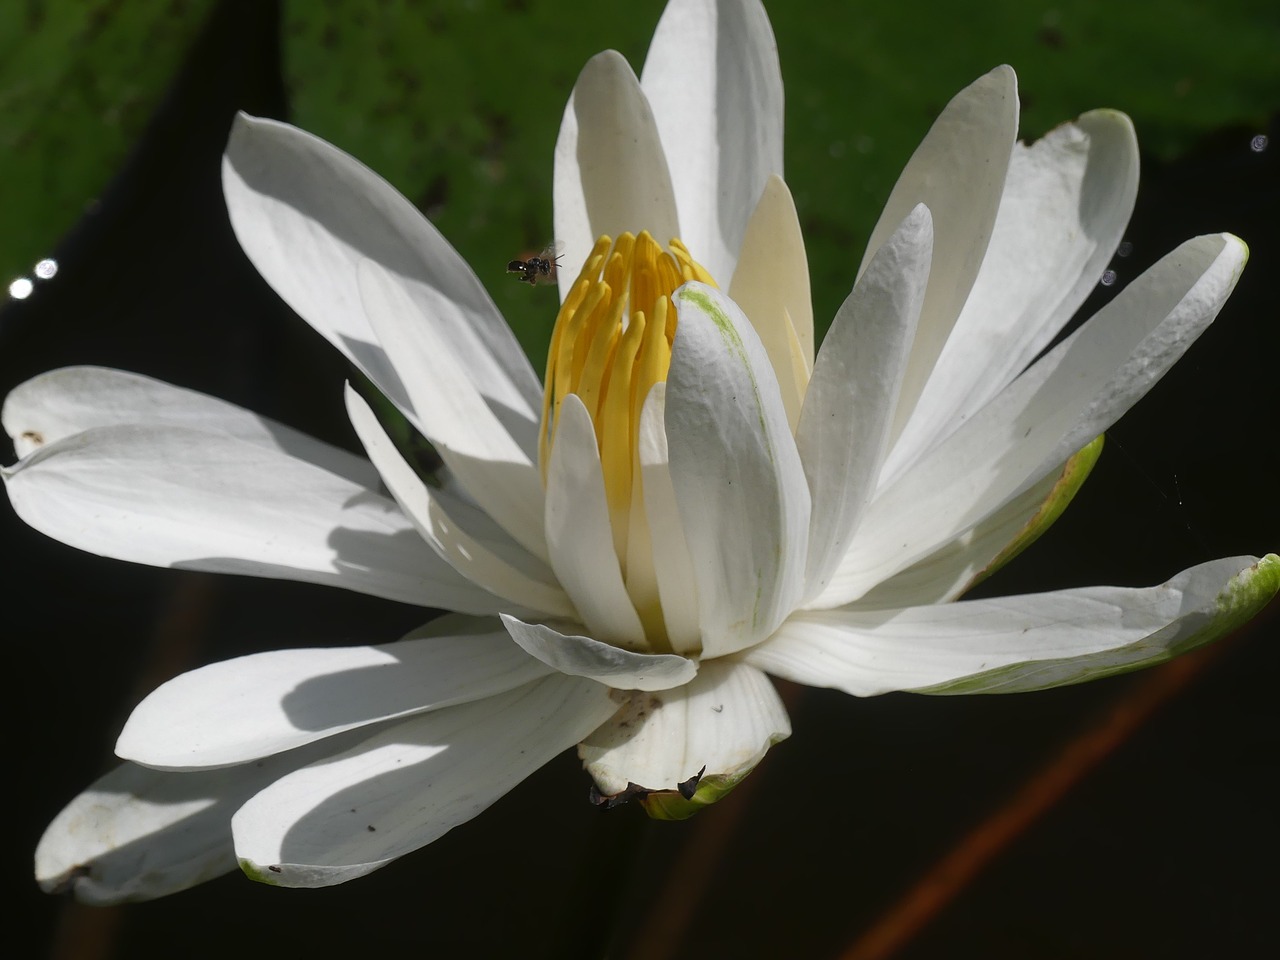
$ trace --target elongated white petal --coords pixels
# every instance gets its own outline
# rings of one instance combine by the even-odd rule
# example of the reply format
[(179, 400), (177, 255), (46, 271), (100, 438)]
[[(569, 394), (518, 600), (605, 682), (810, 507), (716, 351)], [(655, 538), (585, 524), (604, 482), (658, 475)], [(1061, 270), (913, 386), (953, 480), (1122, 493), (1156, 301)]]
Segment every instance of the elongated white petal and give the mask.
[(1119, 243), (1133, 209), (1138, 183), (1138, 148), (1132, 125), (1126, 115), (1103, 109), (1082, 115), (1077, 122), (1057, 127), (1032, 146), (1015, 145), (992, 237), (974, 286), (909, 423), (885, 469), (892, 476), (981, 407), (1027, 366), (1076, 312), (1095, 285)]
[(377, 484), (377, 476), (371, 465), (362, 458), (225, 401), (138, 374), (101, 367), (81, 366), (63, 368), (40, 374), (11, 391), (4, 400), (3, 423), (20, 457), (71, 435), (99, 426), (156, 424), (187, 427), (223, 433), (276, 450), (317, 465), (369, 488)]
[(813, 316), (807, 263), (803, 238), (791, 194), (779, 176), (770, 177), (749, 222), (730, 289), (730, 298), (742, 308), (760, 337), (774, 369), (792, 430), (796, 429), (814, 360)]
[(249, 798), (277, 778), (349, 744), (342, 736), (242, 766), (195, 772), (158, 771), (130, 763), (119, 765), (78, 795), (50, 822), (35, 851), (35, 876), (42, 889), (51, 893), (73, 891), (77, 899), (93, 906), (147, 900), (184, 890), (236, 868), (230, 817)]
[(408, 411), (410, 405), (394, 360), (377, 340), (366, 321), (357, 285), (357, 264), (367, 258), (404, 279), (421, 316), (428, 317), (446, 339), (488, 401), (501, 412), (523, 449), (535, 451), (542, 387), (518, 343), (474, 272), (432, 225), (387, 182), (352, 157), (316, 137), (288, 125), (241, 114), (234, 123), (223, 163), (223, 188), (233, 228), (247, 255), (270, 285), (297, 312), (359, 367), (392, 401)]
[(681, 236), (675, 198), (667, 161), (651, 108), (630, 66), (617, 51), (604, 51), (587, 62), (579, 76), (564, 113), (554, 155), (554, 223), (557, 239), (564, 244), (563, 262), (574, 267), (559, 271), (559, 288), (562, 301), (575, 280), (577, 265), (584, 263), (597, 237), (647, 229), (661, 242)]
[(914, 564), (874, 587), (858, 601), (858, 606), (877, 609), (888, 609), (927, 603), (940, 603), (952, 601), (1030, 544), (1060, 516), (1087, 478), (1101, 450), (1100, 436), (1098, 441), (1085, 447), (1058, 470), (1051, 473), (974, 526), (962, 532)]
[(802, 591), (810, 506), (809, 492), (769, 361), (749, 322), (731, 300), (705, 284), (687, 283), (674, 296), (679, 319), (668, 378), (665, 419), (672, 480), (699, 589), (700, 620), (704, 657), (722, 656), (768, 637), (794, 606)]
[(226, 434), (153, 424), (97, 427), (44, 447), (2, 473), (15, 511), (29, 524), (60, 541), (100, 555), (154, 565), (323, 583), (405, 602), (475, 613), (496, 613), (494, 599), (467, 582), (427, 548), (393, 500), (277, 449)]
[(928, 209), (918, 205), (882, 247), (839, 310), (819, 354), (805, 399), (796, 439), (812, 499), (806, 571), (805, 598), (820, 594), (848, 548), (864, 509), (871, 498), (888, 443), (894, 408), (928, 281), (933, 234)]
[(40, 839), (35, 856), (36, 880), (47, 893), (72, 890), (80, 901), (96, 905), (151, 899), (186, 889), (236, 868), (229, 820), (235, 808), (279, 772), (274, 764), (270, 772), (238, 769), (186, 775), (152, 770), (126, 762), (95, 782), (56, 816)]
[(924, 203), (932, 214), (935, 237), (929, 283), (895, 418), (894, 435), (900, 434), (919, 398), (979, 272), (994, 226), (1017, 129), (1018, 105), (1016, 78), (1012, 69), (1002, 65), (958, 93), (939, 116), (901, 174), (871, 236), (858, 275), (867, 270), (875, 254), (917, 204)]
[(135, 708), (117, 741), (116, 753), (123, 758), (156, 768), (193, 769), (237, 764), (276, 754), (356, 727), (481, 699), (513, 689), (549, 673), (543, 664), (515, 648), (498, 620), (449, 616), (414, 631), (397, 642), (374, 646), (270, 651), (216, 663), (182, 674), (159, 687)]
[(535, 557), (513, 558), (512, 553), (523, 549), (512, 542), (506, 550), (492, 548), (473, 535), (468, 526), (454, 519), (445, 503), (457, 501), (452, 498), (440, 496), (421, 480), (399, 453), (366, 402), (349, 385), (346, 392), (348, 414), (356, 432), (391, 493), (416, 530), (441, 559), (469, 583), (504, 600), (503, 609), (512, 610), (512, 605), (550, 615), (574, 616), (574, 607), (564, 591), (555, 583), (553, 573)]
[(654, 384), (642, 409), (637, 445), (641, 467), (645, 514), (649, 526), (654, 569), (668, 638), (677, 653), (687, 654), (700, 652), (699, 604), (697, 583), (684, 532), (670, 472), (665, 423), (666, 382)]
[(655, 31), (641, 75), (641, 84), (653, 110), (671, 172), (684, 242), (722, 284), (731, 278), (750, 212), (756, 204), (767, 177), (783, 174), (783, 87), (775, 40), (767, 15), (759, 2), (720, 3), (703, 0), (676, 0), (667, 5)]
[(394, 359), (420, 428), (470, 496), (524, 547), (544, 561), (547, 556), (542, 520), (543, 500), (540, 477), (533, 461), (512, 437), (471, 380), (468, 369), (431, 317), (421, 315), (403, 278), (395, 277), (376, 263), (366, 260), (359, 263), (359, 289), (366, 316), (379, 341)]
[(1216, 315), (1238, 278), (1247, 254), (1242, 242), (1226, 234), (1189, 240), (1144, 273), (1080, 329), (1039, 361), (871, 503), (855, 544), (815, 606), (840, 606), (861, 596), (867, 589), (926, 555), (1054, 471), (1079, 448), (1110, 426), (1173, 364)]
[(476, 815), (557, 754), (582, 739), (617, 710), (607, 687), (585, 679), (553, 675), (501, 695), (393, 723), (343, 753), (280, 778), (242, 806), (231, 822), (241, 869), (259, 881), (290, 887), (316, 887), (339, 883), (368, 873), (394, 859), (427, 844)]
[(560, 632), (546, 625), (526, 623), (504, 614), (502, 619), (511, 637), (531, 657), (564, 674), (588, 678), (617, 689), (630, 690), (659, 690), (679, 686), (691, 680), (698, 671), (698, 663), (683, 656), (632, 652), (582, 635)]
[(769, 680), (760, 671), (742, 663), (720, 660), (703, 663), (697, 677), (685, 686), (651, 693), (633, 693), (625, 709), (582, 742), (579, 753), (602, 794), (619, 794), (632, 784), (651, 790), (672, 790), (705, 770), (701, 782), (723, 794), (758, 764), (770, 746), (788, 737), (791, 731), (785, 708)]
[[(1144, 335), (1075, 420), (1070, 429), (1044, 458), (1046, 462), (1059, 461), (1111, 426), (1164, 376), (1216, 317), (1238, 281), (1248, 258), (1248, 248), (1240, 239), (1229, 234), (1213, 234), (1188, 240), (1140, 276), (1088, 323), (1098, 326), (1132, 324), (1128, 315), (1149, 304), (1158, 304), (1166, 313), (1158, 324), (1137, 327)], [(1117, 333), (1113, 357), (1129, 342), (1125, 333)], [(1160, 317), (1159, 308), (1150, 312)]]
[(589, 412), (577, 396), (569, 393), (560, 404), (547, 478), (545, 525), (552, 569), (577, 610), (578, 617), (593, 635), (635, 650), (645, 650), (644, 628), (625, 587), (611, 529), (609, 511), (595, 431)]
[(899, 690), (941, 693), (1012, 692), (1049, 688), (1124, 672), (1168, 660), (1234, 628), (1258, 611), (1280, 589), (1280, 558), (1235, 557), (1195, 566), (1160, 586), (1145, 589), (1102, 587), (890, 610), (847, 609), (795, 614), (772, 638), (745, 654), (746, 661), (768, 672), (809, 685), (833, 687), (861, 697)]

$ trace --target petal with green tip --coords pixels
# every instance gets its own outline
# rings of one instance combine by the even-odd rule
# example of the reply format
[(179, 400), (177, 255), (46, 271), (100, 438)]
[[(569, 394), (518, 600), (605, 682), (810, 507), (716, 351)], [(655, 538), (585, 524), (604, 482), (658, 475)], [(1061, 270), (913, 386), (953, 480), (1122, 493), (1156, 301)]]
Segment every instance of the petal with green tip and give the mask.
[(747, 653), (745, 661), (776, 675), (814, 686), (832, 687), (863, 697), (902, 689), (937, 694), (1013, 692), (1050, 688), (1116, 674), (1166, 661), (1243, 623), (1269, 601), (1280, 586), (1280, 559), (1272, 555), (1260, 560), (1250, 557), (1226, 558), (1194, 567), (1153, 588), (1098, 587), (889, 610), (846, 609), (797, 614), (768, 641)]

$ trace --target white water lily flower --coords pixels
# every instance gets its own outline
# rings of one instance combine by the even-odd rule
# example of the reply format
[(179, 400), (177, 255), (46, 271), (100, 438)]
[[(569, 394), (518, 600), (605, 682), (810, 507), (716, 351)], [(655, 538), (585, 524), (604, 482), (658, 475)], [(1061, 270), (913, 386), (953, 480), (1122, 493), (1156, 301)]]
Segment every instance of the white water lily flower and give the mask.
[(218, 400), (116, 370), (55, 370), (14, 390), (2, 415), (22, 459), (4, 475), (16, 512), (45, 533), (86, 550), (151, 564), (299, 579), (455, 611), (393, 644), (264, 653), (204, 667), (165, 683), (133, 712), (116, 746), (126, 763), (76, 798), (48, 829), (35, 856), (39, 881), (97, 903), (162, 896), (234, 867), (271, 884), (319, 887), (370, 872), (470, 819), (551, 757), (576, 744), (602, 798), (638, 798), (655, 815), (682, 816), (724, 794), (791, 730), (768, 674), (864, 696), (895, 690), (947, 693), (1034, 690), (1158, 663), (1234, 627), (1280, 588), (1280, 558), (1238, 557), (1200, 565), (1148, 590), (1106, 587), (951, 603), (969, 585), (1020, 549), (1060, 513), (1099, 453), (1097, 438), (1161, 376), (1220, 310), (1246, 260), (1244, 244), (1227, 234), (1191, 239), (1153, 267), (1068, 338), (1036, 360), (1085, 298), (1120, 240), (1137, 188), (1137, 151), (1128, 118), (1109, 110), (1089, 113), (1030, 146), (1017, 145), (1015, 74), (1000, 67), (960, 93), (942, 113), (893, 189), (850, 293), (816, 357), (803, 240), (782, 174), (782, 87), (771, 30), (761, 6), (676, 0), (665, 11), (640, 79), (611, 51), (588, 62), (568, 104), (556, 152), (555, 219), (566, 253), (545, 390), (474, 273), (410, 203), (347, 154), (286, 124), (241, 118), (223, 163), (227, 202), (240, 243), (277, 293), (360, 368), (439, 452), (449, 470), (441, 483), (423, 482), (355, 391), (347, 403), (367, 461)]

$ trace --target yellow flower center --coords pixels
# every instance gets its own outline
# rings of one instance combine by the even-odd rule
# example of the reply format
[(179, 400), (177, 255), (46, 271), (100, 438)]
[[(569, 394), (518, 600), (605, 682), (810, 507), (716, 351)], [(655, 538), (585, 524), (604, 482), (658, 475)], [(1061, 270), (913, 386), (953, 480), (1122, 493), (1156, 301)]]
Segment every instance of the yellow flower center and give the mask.
[(677, 321), (671, 294), (685, 281), (715, 282), (678, 239), (672, 239), (665, 250), (646, 230), (637, 236), (627, 233), (614, 240), (604, 235), (597, 240), (557, 316), (548, 357), (540, 438), (540, 461), (545, 481), (561, 401), (569, 394), (577, 394), (591, 415), (603, 471), (614, 545), (628, 590), (652, 645), (665, 646), (665, 630), (651, 571), (639, 570), (650, 557), (627, 559), (632, 525), (645, 522), (637, 445), (641, 410), (653, 385), (666, 380)]

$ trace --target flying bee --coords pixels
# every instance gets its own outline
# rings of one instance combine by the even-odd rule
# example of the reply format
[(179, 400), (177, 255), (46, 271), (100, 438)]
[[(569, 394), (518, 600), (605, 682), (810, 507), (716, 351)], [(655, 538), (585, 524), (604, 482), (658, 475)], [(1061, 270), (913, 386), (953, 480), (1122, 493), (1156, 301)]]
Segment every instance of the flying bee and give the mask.
[(525, 260), (517, 259), (511, 260), (507, 266), (507, 273), (516, 274), (519, 281), (535, 285), (541, 282), (554, 282), (564, 244), (559, 241), (552, 241), (540, 253)]

